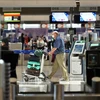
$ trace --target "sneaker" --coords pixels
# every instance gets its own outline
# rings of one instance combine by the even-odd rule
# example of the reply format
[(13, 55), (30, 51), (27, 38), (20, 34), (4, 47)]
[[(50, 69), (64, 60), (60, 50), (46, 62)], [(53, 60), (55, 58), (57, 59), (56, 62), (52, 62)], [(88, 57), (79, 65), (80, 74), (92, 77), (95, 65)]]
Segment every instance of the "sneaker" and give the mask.
[(63, 80), (65, 78), (60, 78), (59, 81)]
[(46, 80), (51, 81), (51, 80), (47, 75)]
[(49, 80), (50, 79), (48, 76), (45, 78)]
[(68, 81), (68, 79), (61, 78), (61, 79), (58, 80), (60, 81)]

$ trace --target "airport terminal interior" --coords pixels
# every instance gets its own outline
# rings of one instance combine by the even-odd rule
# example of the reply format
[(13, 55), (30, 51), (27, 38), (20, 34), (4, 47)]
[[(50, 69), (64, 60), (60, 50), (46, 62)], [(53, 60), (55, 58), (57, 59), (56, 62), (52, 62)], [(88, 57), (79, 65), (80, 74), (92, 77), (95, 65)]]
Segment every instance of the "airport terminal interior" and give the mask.
[(0, 100), (59, 100), (100, 100), (100, 0), (41, 0), (0, 0)]

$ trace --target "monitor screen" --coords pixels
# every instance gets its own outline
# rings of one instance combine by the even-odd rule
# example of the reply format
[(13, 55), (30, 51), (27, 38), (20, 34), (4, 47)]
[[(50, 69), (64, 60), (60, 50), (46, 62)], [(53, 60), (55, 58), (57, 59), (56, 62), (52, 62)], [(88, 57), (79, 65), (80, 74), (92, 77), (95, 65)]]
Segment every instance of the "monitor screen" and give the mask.
[(80, 13), (80, 21), (83, 22), (89, 22), (96, 21), (96, 13), (92, 12), (84, 12)]
[(80, 52), (78, 53), (82, 52), (83, 46), (84, 45), (75, 45), (74, 50), (74, 52)]
[(99, 54), (88, 54), (88, 66), (90, 66), (90, 67), (99, 65), (98, 58), (99, 58)]
[(68, 22), (69, 18), (68, 20), (69, 14), (65, 12), (52, 12), (51, 18), (51, 22)]
[(98, 42), (97, 44), (91, 44), (91, 47), (98, 46), (99, 46)]
[(22, 21), (21, 20), (20, 13), (4, 13), (4, 22), (10, 23), (14, 23)]

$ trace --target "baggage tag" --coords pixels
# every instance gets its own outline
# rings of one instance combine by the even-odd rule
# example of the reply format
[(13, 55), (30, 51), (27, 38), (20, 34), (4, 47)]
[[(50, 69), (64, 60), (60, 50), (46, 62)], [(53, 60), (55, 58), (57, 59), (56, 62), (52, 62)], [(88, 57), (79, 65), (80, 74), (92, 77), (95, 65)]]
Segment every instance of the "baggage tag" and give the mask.
[(33, 64), (33, 67), (35, 67), (35, 64)]

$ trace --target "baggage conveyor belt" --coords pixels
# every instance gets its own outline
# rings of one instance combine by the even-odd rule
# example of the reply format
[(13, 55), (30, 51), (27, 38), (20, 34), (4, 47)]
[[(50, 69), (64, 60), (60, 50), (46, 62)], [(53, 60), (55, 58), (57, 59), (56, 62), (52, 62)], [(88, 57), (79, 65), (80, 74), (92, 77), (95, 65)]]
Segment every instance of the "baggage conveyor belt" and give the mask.
[[(16, 96), (16, 100), (55, 100), (53, 98), (53, 94), (20, 94)], [(64, 100), (100, 100), (100, 94), (65, 94), (64, 96)]]
[(51, 88), (51, 82), (49, 81), (43, 82), (39, 81), (41, 82), (19, 82), (18, 84), (19, 90), (18, 88), (19, 91), (17, 92), (22, 93), (26, 93), (39, 92), (50, 92)]
[[(12, 98), (11, 100), (56, 100), (54, 98), (54, 94), (52, 90), (52, 92), (44, 93), (46, 92), (42, 93), (44, 92), (40, 93), (18, 93), (18, 89), (17, 91), (18, 87), (17, 85), (13, 85), (12, 90), (11, 88), (12, 92), (11, 90)], [(97, 94), (92, 93), (87, 91), (87, 94), (86, 92), (82, 93), (66, 93), (65, 91), (64, 96), (64, 100), (100, 100), (100, 94), (99, 93)]]
[[(91, 92), (89, 87), (85, 85), (85, 90), (81, 92), (80, 90), (78, 93), (76, 89), (76, 93), (74, 90), (74, 92), (72, 91), (68, 91), (66, 92), (65, 90), (64, 95), (64, 100), (100, 100), (100, 94), (96, 94)], [(54, 93), (54, 89), (50, 92), (42, 92), (38, 93), (40, 92), (28, 93), (17, 93), (15, 97), (15, 100), (55, 100), (54, 97), (55, 97), (54, 94), (56, 91)], [(53, 86), (50, 88), (54, 87), (54, 83)]]
[[(43, 82), (39, 81), (41, 82), (18, 82), (18, 86), (19, 90), (18, 88), (18, 93), (34, 93), (32, 92), (36, 93), (36, 92), (40, 93), (38, 92), (43, 93), (41, 92), (47, 93), (51, 93), (49, 92), (53, 93), (54, 89), (54, 85), (59, 83), (57, 82), (53, 82), (47, 81)], [(86, 91), (91, 92), (91, 89), (86, 85), (82, 82), (80, 81), (81, 82), (73, 81), (69, 81), (68, 83), (67, 81), (65, 85), (64, 82), (60, 84), (64, 85), (64, 91), (68, 93), (83, 93), (86, 92), (84, 93), (88, 92)]]

